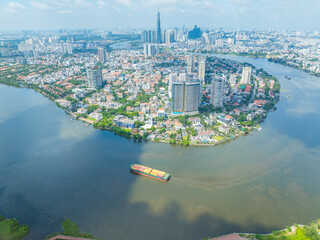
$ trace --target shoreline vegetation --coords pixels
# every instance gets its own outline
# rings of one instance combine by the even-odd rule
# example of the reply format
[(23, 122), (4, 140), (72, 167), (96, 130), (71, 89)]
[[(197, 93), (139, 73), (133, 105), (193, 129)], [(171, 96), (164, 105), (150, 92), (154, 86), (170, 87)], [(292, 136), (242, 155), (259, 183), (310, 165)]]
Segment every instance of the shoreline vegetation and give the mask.
[(19, 224), (19, 222), (15, 219), (7, 219), (0, 215), (0, 239), (3, 240), (22, 240), (27, 236), (29, 232), (29, 228), (28, 226)]
[[(147, 107), (157, 105), (160, 110), (163, 106), (162, 98), (166, 98), (167, 104), (171, 100), (166, 96), (158, 92), (168, 91), (168, 76), (162, 73), (148, 76), (154, 80), (154, 92), (141, 90), (135, 98), (122, 89), (128, 82), (128, 80), (108, 81), (103, 89), (91, 90), (86, 87), (85, 67), (80, 65), (80, 72), (69, 78), (66, 82), (60, 81), (49, 84), (42, 83), (42, 77), (48, 78), (47, 76), (58, 71), (61, 67), (54, 66), (24, 65), (12, 65), (0, 74), (0, 83), (20, 88), (30, 88), (54, 101), (58, 107), (63, 109), (74, 118), (83, 121), (97, 129), (112, 131), (116, 135), (122, 136), (137, 142), (150, 141), (187, 146), (215, 146), (229, 141), (243, 135), (252, 134), (253, 130), (261, 130), (260, 123), (264, 121), (270, 111), (276, 110), (275, 104), (280, 100), (280, 83), (277, 78), (268, 74), (262, 69), (256, 69), (253, 65), (246, 63), (241, 64), (234, 61), (217, 58), (207, 55), (206, 73), (215, 77), (216, 69), (233, 75), (233, 84), (228, 82), (227, 88), (228, 92), (228, 98), (223, 108), (213, 108), (206, 91), (203, 96), (199, 112), (193, 115), (181, 114), (176, 115), (163, 112), (161, 118), (159, 114), (151, 120), (148, 115), (141, 111), (141, 106)], [(250, 67), (255, 73), (251, 76), (251, 84), (240, 84), (241, 71), (244, 66)], [(118, 69), (119, 78), (135, 77), (135, 70), (124, 70)], [(186, 61), (179, 56), (179, 60), (174, 60), (172, 64), (183, 67)], [(99, 99), (106, 99), (118, 107), (112, 108), (103, 107), (108, 103)], [(202, 89), (207, 89), (211, 87), (211, 82), (206, 82)], [(74, 90), (81, 91), (82, 97), (75, 97)], [(158, 68), (163, 69), (162, 62)], [(35, 74), (40, 76), (33, 80)]]
[[(93, 240), (104, 240), (96, 237), (91, 234), (87, 233), (83, 233), (79, 231), (79, 226), (71, 221), (70, 219), (65, 219), (61, 226), (63, 230), (63, 232), (61, 233), (52, 234), (46, 237), (45, 240), (58, 240), (60, 239), (65, 240), (63, 239), (70, 240), (80, 240), (84, 239)], [(70, 237), (75, 237), (73, 238), (68, 238)]]
[[(314, 221), (309, 224), (304, 225), (300, 224), (296, 224), (287, 227), (281, 230), (276, 230), (271, 233), (267, 234), (243, 233), (237, 233), (229, 234), (212, 238), (210, 237), (202, 238), (202, 240), (216, 239), (217, 240), (222, 239), (230, 235), (237, 235), (237, 236), (247, 240), (320, 240), (320, 219)], [(29, 230), (28, 226), (19, 224), (17, 220), (13, 219), (6, 219), (0, 215), (0, 240), (23, 240), (28, 236)], [(70, 219), (65, 219), (61, 225), (63, 232), (52, 234), (46, 237), (44, 240), (72, 239), (83, 240), (87, 239), (94, 240), (104, 240), (101, 238), (99, 238), (91, 234), (87, 233), (80, 232), (78, 224), (73, 223)]]
[(320, 219), (314, 221), (309, 224), (304, 225), (300, 224), (295, 224), (291, 226), (287, 226), (287, 227), (281, 230), (276, 230), (271, 233), (267, 234), (244, 233), (234, 233), (216, 237), (215, 238), (207, 237), (200, 240), (214, 240), (212, 239), (219, 240), (228, 239), (228, 236), (233, 237), (229, 239), (235, 239), (258, 240), (320, 240)]

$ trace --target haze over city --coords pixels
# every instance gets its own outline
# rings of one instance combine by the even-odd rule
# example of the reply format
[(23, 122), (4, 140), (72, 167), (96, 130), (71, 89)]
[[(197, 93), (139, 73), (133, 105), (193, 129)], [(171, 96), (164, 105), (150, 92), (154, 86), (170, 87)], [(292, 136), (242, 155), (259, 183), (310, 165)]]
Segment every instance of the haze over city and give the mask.
[(5, 0), (0, 2), (0, 30), (37, 30), (94, 28), (113, 29), (120, 28), (124, 29), (133, 28), (153, 28), (155, 21), (155, 14), (158, 8), (160, 9), (162, 16), (164, 28), (180, 27), (184, 26), (191, 27), (196, 24), (204, 28), (225, 28), (240, 29), (249, 28), (294, 29), (315, 30), (319, 29), (318, 23), (320, 19), (318, 12), (320, 8), (320, 1), (316, 0), (309, 0), (308, 2), (300, 0), (227, 0), (225, 1), (209, 0), (93, 0)]

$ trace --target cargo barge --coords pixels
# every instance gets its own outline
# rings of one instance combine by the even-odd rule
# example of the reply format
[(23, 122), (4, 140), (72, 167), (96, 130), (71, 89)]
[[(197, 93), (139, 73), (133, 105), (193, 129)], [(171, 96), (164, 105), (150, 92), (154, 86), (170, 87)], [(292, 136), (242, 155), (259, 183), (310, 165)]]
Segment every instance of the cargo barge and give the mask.
[(169, 181), (171, 177), (168, 173), (154, 169), (140, 165), (136, 164), (130, 164), (130, 171), (134, 173), (142, 175), (156, 179), (162, 181)]

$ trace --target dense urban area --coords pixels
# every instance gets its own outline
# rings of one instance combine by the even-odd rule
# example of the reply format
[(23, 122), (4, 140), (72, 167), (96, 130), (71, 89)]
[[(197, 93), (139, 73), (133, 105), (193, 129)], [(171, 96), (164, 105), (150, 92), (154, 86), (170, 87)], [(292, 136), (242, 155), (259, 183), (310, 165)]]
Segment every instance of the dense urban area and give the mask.
[[(188, 31), (184, 29), (163, 30), (159, 40), (155, 31), (143, 31), (139, 33), (118, 33), (99, 31), (61, 31), (54, 33), (40, 33), (26, 32), (14, 34), (3, 34), (1, 38), (1, 83), (22, 87), (33, 88), (56, 102), (58, 106), (64, 109), (73, 116), (99, 128), (111, 130), (116, 134), (141, 141), (142, 139), (186, 145), (213, 145), (250, 132), (255, 128), (260, 130), (259, 124), (267, 115), (268, 111), (276, 109), (275, 104), (279, 100), (280, 86), (278, 80), (261, 69), (257, 69), (249, 64), (240, 64), (236, 62), (215, 57), (212, 53), (219, 52), (227, 53), (256, 52), (263, 54), (269, 51), (284, 57), (293, 53), (287, 49), (293, 49), (293, 43), (287, 41), (286, 35), (274, 33), (264, 40), (262, 33), (244, 32), (203, 31), (196, 27)], [(301, 39), (295, 36), (299, 33), (292, 33), (290, 39)], [(272, 60), (277, 59), (274, 54)], [(278, 45), (273, 43), (279, 41)]]
[[(276, 104), (280, 98), (280, 83), (277, 78), (248, 63), (241, 63), (223, 58), (220, 54), (229, 54), (255, 58), (265, 58), (269, 61), (292, 67), (320, 77), (320, 32), (315, 31), (305, 32), (299, 31), (202, 29), (197, 26), (190, 28), (161, 29), (159, 11), (158, 13), (156, 30), (119, 30), (113, 31), (95, 30), (26, 31), (6, 33), (0, 33), (0, 83), (16, 87), (30, 88), (46, 96), (72, 116), (71, 120), (78, 119), (84, 121), (87, 126), (92, 125), (96, 128), (111, 131), (118, 135), (140, 142), (144, 140), (174, 144), (212, 146), (261, 129), (259, 124), (266, 118), (268, 113), (276, 110)], [(242, 239), (319, 239), (319, 220), (307, 226), (297, 225), (265, 235), (245, 234), (236, 234)], [(6, 219), (0, 215), (0, 230), (7, 239), (24, 239), (30, 229), (25, 225), (21, 225), (14, 219)], [(66, 219), (62, 224), (63, 233), (50, 235), (47, 239), (59, 239), (68, 236), (87, 238), (98, 239), (92, 235), (79, 232), (79, 226)], [(288, 82), (291, 76), (284, 76)]]

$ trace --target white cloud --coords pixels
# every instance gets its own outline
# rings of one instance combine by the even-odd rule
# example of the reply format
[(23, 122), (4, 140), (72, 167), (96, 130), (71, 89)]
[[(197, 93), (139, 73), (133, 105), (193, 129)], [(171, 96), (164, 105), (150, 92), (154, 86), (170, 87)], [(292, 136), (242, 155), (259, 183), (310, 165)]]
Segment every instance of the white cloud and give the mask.
[(20, 10), (22, 10), (26, 8), (25, 6), (19, 3), (15, 2), (8, 2), (8, 4), (5, 8), (4, 6), (4, 11), (10, 13), (14, 13)]
[(30, 5), (35, 8), (43, 10), (49, 10), (53, 8), (51, 7), (46, 4), (42, 2), (33, 1), (29, 3), (31, 4)]
[(98, 7), (101, 8), (105, 7), (107, 4), (102, 0), (98, 0), (97, 3)]
[(16, 8), (23, 9), (25, 8), (24, 5), (21, 4), (16, 2), (9, 2), (8, 5), (8, 7), (12, 8)]
[(126, 6), (131, 6), (132, 4), (131, 0), (115, 0), (116, 3)]
[(72, 14), (74, 13), (70, 10), (61, 10), (57, 12), (60, 14)]

